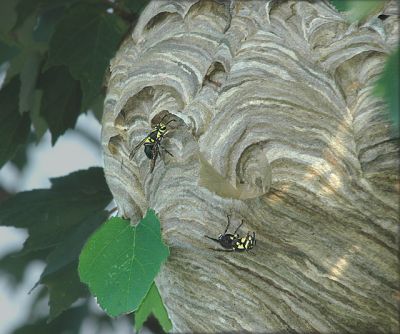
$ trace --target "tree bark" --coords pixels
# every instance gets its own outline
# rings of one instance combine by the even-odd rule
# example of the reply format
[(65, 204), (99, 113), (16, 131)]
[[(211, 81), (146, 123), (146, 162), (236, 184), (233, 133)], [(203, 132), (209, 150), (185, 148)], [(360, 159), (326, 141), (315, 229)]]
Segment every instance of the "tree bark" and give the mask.
[[(141, 15), (133, 33), (124, 42), (112, 63), (104, 114), (102, 138), (106, 177), (121, 214), (136, 222), (150, 206), (158, 213), (162, 226), (163, 238), (170, 247), (171, 255), (158, 276), (157, 282), (176, 332), (216, 332), (247, 331), (256, 332), (389, 333), (398, 331), (399, 274), (398, 259), (399, 144), (390, 137), (386, 108), (383, 102), (372, 95), (373, 83), (381, 72), (389, 53), (398, 43), (398, 12), (396, 0), (386, 4), (382, 12), (389, 16), (383, 21), (374, 15), (357, 24), (351, 24), (326, 1), (158, 1), (151, 2)], [(164, 155), (156, 161), (154, 172), (150, 174), (149, 161), (141, 149), (131, 161), (129, 155), (133, 147), (149, 133), (151, 124), (157, 123), (166, 114), (166, 120), (177, 120), (167, 126), (170, 130), (162, 143), (174, 156)], [(232, 214), (232, 231), (244, 219), (240, 234), (256, 231), (257, 245), (249, 252), (218, 252), (219, 245), (203, 235), (216, 237), (225, 230), (227, 214)]]

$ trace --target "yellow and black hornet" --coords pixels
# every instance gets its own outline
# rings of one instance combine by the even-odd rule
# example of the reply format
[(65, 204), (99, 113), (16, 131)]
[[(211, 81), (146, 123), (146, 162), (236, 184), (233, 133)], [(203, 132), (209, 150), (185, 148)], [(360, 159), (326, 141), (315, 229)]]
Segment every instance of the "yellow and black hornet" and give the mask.
[(234, 232), (233, 234), (226, 233), (230, 225), (230, 215), (227, 215), (228, 223), (224, 232), (224, 233), (219, 235), (218, 238), (213, 238), (206, 235), (206, 237), (220, 244), (224, 249), (214, 249), (217, 251), (224, 251), (228, 252), (237, 251), (241, 252), (242, 251), (247, 251), (253, 248), (256, 243), (255, 232), (252, 233), (252, 236), (249, 231), (246, 236), (240, 237), (237, 233), (238, 229), (243, 225), (244, 219)]
[(152, 173), (154, 169), (156, 160), (160, 152), (160, 147), (170, 155), (173, 156), (168, 150), (161, 146), (161, 142), (164, 136), (168, 133), (167, 129), (167, 125), (176, 120), (171, 120), (167, 123), (163, 123), (164, 118), (169, 114), (166, 114), (161, 120), (160, 122), (153, 127), (151, 132), (140, 142), (136, 145), (130, 154), (129, 159), (132, 159), (140, 147), (144, 144), (144, 151), (146, 155), (151, 161), (150, 169), (150, 173)]

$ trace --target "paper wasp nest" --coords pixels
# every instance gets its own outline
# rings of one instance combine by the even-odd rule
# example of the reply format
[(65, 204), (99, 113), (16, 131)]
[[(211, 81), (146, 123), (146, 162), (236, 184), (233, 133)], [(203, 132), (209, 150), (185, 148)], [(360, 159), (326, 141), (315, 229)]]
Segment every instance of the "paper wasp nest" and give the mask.
[[(398, 190), (398, 142), (390, 139), (386, 111), (382, 101), (372, 96), (373, 84), (382, 70), (388, 55), (396, 47), (398, 32), (397, 5), (395, 1), (386, 4), (381, 12), (359, 23), (350, 24), (326, 1), (152, 1), (141, 15), (133, 33), (124, 41), (112, 62), (104, 113), (102, 138), (106, 177), (121, 214), (136, 222), (149, 207), (154, 208), (160, 217), (165, 241), (171, 248), (171, 254), (157, 281), (176, 332), (268, 331), (388, 333), (398, 329)], [(226, 214), (232, 214), (233, 228), (244, 218), (241, 234), (256, 231), (257, 244), (251, 252), (225, 253), (212, 250), (219, 247), (203, 235), (218, 236), (226, 227)], [(162, 143), (173, 155), (163, 154), (157, 159), (153, 174), (149, 172), (149, 161), (141, 148), (132, 160), (128, 158), (131, 151), (168, 112), (168, 119), (175, 119)]]

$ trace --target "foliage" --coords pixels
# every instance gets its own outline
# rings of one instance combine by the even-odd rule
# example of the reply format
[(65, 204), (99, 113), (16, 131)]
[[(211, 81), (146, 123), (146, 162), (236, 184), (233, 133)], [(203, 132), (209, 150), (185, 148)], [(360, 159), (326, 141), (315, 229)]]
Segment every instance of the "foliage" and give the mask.
[[(82, 94), (79, 81), (74, 79), (70, 74), (68, 70), (65, 66), (57, 66), (51, 68), (43, 73), (38, 83), (38, 85), (42, 92), (41, 101), (41, 115), (48, 125), (52, 136), (52, 143), (54, 145), (57, 138), (61, 135), (69, 128), (73, 128), (76, 121), (79, 115), (82, 97)], [(56, 109), (58, 113), (54, 113)]]
[[(0, 66), (6, 74), (0, 93), (0, 168), (8, 161), (12, 161), (21, 171), (26, 163), (26, 149), (28, 145), (39, 141), (47, 130), (51, 132), (52, 144), (69, 129), (73, 128), (80, 114), (91, 108), (100, 120), (104, 93), (103, 84), (109, 62), (125, 35), (129, 33), (139, 14), (149, 0), (2, 0), (0, 4)], [(127, 237), (114, 245), (107, 253), (134, 254), (132, 267), (125, 264), (130, 280), (125, 277), (123, 271), (110, 272), (120, 277), (120, 283), (126, 288), (131, 287), (131, 296), (120, 310), (111, 303), (110, 314), (122, 313), (137, 309), (149, 290), (162, 262), (168, 256), (168, 249), (161, 240), (159, 223), (153, 211), (135, 228), (130, 226), (129, 222), (115, 218), (93, 233), (107, 218), (109, 213), (104, 210), (112, 198), (105, 181), (102, 169), (93, 168), (51, 180), (51, 189), (40, 189), (18, 193), (0, 204), (0, 225), (11, 226), (28, 229), (29, 235), (22, 250), (13, 252), (0, 259), (1, 271), (15, 285), (21, 282), (25, 269), (34, 260), (46, 260), (46, 265), (37, 284), (46, 286), (49, 296), (50, 315), (48, 319), (39, 319), (34, 323), (20, 327), (15, 333), (76, 332), (82, 322), (82, 315), (88, 316), (87, 308), (77, 307), (65, 312), (76, 300), (90, 296), (87, 287), (81, 283), (78, 273), (78, 258), (87, 239), (95, 241), (110, 228), (125, 226), (130, 232), (119, 237)], [(100, 278), (108, 273), (110, 263), (99, 264), (98, 260), (85, 266), (85, 256), (91, 252), (87, 245), (82, 255), (81, 271), (82, 277), (89, 277), (89, 287), (92, 282), (90, 274)], [(167, 315), (155, 310), (156, 315), (161, 314), (162, 325), (167, 328)], [(142, 322), (149, 315), (141, 312)], [(94, 289), (102, 303), (101, 293)], [(105, 304), (110, 302), (106, 297)], [(52, 321), (49, 327), (47, 321)]]
[[(1, 138), (0, 143), (0, 167), (13, 157), (19, 146), (27, 146), (27, 131), (32, 123), (38, 141), (48, 128), (51, 132), (53, 146), (66, 129), (73, 128), (79, 115), (89, 109), (99, 109), (104, 92), (102, 88), (103, 78), (109, 63), (123, 37), (128, 34), (139, 12), (149, 0), (122, 0), (116, 1), (106, 0), (2, 0), (0, 4), (0, 64), (7, 63), (5, 86), (0, 97)], [(96, 116), (101, 114), (95, 110)]]
[[(159, 221), (152, 210), (135, 228), (126, 220), (114, 218), (102, 225), (109, 215), (105, 209), (112, 198), (101, 168), (91, 168), (53, 179), (51, 189), (40, 189), (19, 193), (0, 204), (0, 225), (26, 228), (30, 234), (22, 250), (13, 252), (0, 260), (0, 271), (15, 285), (21, 281), (26, 267), (35, 260), (47, 261), (37, 285), (48, 288), (50, 310), (49, 318), (41, 318), (34, 323), (22, 326), (14, 333), (76, 333), (89, 313), (86, 302), (80, 306), (70, 307), (74, 302), (89, 295), (88, 289), (80, 280), (86, 282), (105, 310), (111, 315), (135, 311), (135, 328), (139, 331), (148, 315), (154, 314), (166, 332), (172, 328), (154, 280), (161, 264), (168, 255), (168, 249), (161, 240)], [(103, 84), (109, 62), (123, 39), (130, 31), (140, 12), (149, 0), (0, 0), (0, 65), (6, 69), (6, 77), (0, 92), (0, 168), (8, 161), (14, 161), (21, 169), (26, 161), (26, 148), (29, 143), (38, 142), (46, 131), (50, 131), (53, 145), (67, 130), (73, 128), (80, 114), (91, 108), (100, 119), (104, 90)], [(377, 81), (376, 93), (387, 100), (395, 130), (399, 127), (398, 100), (398, 51), (389, 58), (381, 79)], [(331, 0), (338, 10), (346, 12), (350, 21), (360, 21), (382, 8), (382, 1)]]
[(20, 86), (20, 82), (18, 78), (13, 78), (0, 92), (0, 107), (1, 105), (0, 120), (0, 168), (9, 160), (14, 156), (19, 146), (27, 141), (29, 133), (30, 122), (28, 113), (20, 114), (18, 111), (18, 93)]
[(134, 227), (130, 225), (130, 221), (116, 217), (109, 220), (89, 239), (82, 252), (79, 259), (79, 273), (82, 281), (88, 285), (92, 294), (96, 296), (99, 304), (109, 315), (114, 316), (135, 311), (139, 306), (149, 290), (153, 281), (159, 270), (161, 265), (169, 255), (168, 249), (161, 240), (160, 224), (153, 210), (148, 210), (146, 216)]
[[(35, 256), (40, 255), (42, 259), (44, 250), (47, 264), (38, 283), (43, 283), (48, 287), (50, 295), (50, 319), (54, 318), (67, 308), (76, 300), (87, 295), (87, 291), (85, 287), (79, 280), (77, 272), (77, 262), (80, 251), (89, 235), (105, 220), (108, 214), (103, 210), (112, 199), (101, 168), (91, 168), (87, 170), (75, 172), (66, 176), (52, 179), (52, 187), (48, 189), (40, 189), (19, 193), (0, 203), (0, 225), (28, 228), (29, 236), (25, 242), (23, 250), (16, 254), (21, 259), (31, 259), (29, 255)], [(15, 269), (21, 275), (21, 267), (17, 265)], [(9, 258), (6, 264), (13, 261)], [(21, 263), (26, 264), (26, 260)]]
[[(71, 73), (72, 77), (80, 81), (83, 92), (83, 108), (89, 108), (94, 102), (99, 93), (102, 84), (105, 71), (127, 27), (126, 23), (117, 16), (107, 13), (104, 7), (100, 6), (94, 6), (84, 3), (80, 3), (71, 8), (56, 25), (56, 29), (50, 41), (49, 50), (49, 56), (45, 65), (45, 69), (58, 65), (66, 65)], [(83, 47), (77, 47), (77, 40), (81, 41), (78, 43)], [(61, 92), (65, 89), (57, 89)]]
[(172, 325), (156, 285), (153, 283), (151, 287), (143, 301), (135, 313), (135, 328), (137, 332), (142, 328), (143, 324), (150, 314), (154, 314), (154, 315), (159, 321), (164, 331), (168, 332), (172, 329)]

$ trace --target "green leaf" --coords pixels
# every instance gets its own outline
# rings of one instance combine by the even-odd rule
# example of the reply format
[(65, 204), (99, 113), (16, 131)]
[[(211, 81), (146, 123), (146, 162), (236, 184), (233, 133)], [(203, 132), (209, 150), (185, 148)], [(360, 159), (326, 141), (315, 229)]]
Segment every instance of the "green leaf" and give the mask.
[(41, 103), (43, 94), (42, 90), (37, 89), (34, 91), (34, 95), (32, 105), (32, 109), (30, 113), (31, 118), (32, 122), (35, 132), (36, 139), (36, 143), (38, 143), (41, 139), (47, 130), (48, 126), (44, 118), (40, 115)]
[(56, 317), (66, 309), (79, 298), (87, 296), (88, 292), (86, 286), (80, 282), (77, 269), (79, 255), (87, 239), (108, 217), (108, 212), (102, 211), (95, 214), (82, 222), (68, 234), (60, 244), (51, 252), (46, 260), (47, 264), (37, 284), (42, 283), (48, 287), (50, 295), (50, 321)]
[(159, 221), (153, 210), (149, 209), (144, 217), (136, 227), (131, 226), (129, 221), (121, 218), (111, 218), (99, 229), (92, 236), (86, 244), (80, 256), (79, 263), (79, 272), (81, 281), (87, 284), (93, 295), (97, 297), (97, 301), (100, 305), (109, 315), (114, 316), (131, 312), (137, 309), (148, 291), (162, 264), (169, 255), (169, 251), (162, 241)]
[(395, 52), (391, 54), (386, 63), (383, 72), (378, 80), (375, 85), (374, 91), (375, 95), (379, 96), (384, 98), (387, 103), (392, 124), (393, 134), (394, 138), (399, 136), (399, 125), (400, 127), (399, 114), (400, 111), (399, 106), (399, 91), (400, 87), (399, 80), (400, 73), (399, 64), (399, 58), (400, 56), (399, 47)]
[(168, 332), (172, 330), (172, 324), (168, 316), (167, 310), (166, 310), (156, 285), (153, 283), (150, 289), (145, 298), (135, 313), (135, 330), (138, 331), (142, 328), (144, 323), (148, 317), (152, 314), (157, 318), (164, 331)]
[(112, 197), (104, 178), (103, 168), (93, 167), (86, 170), (78, 171), (63, 177), (56, 178), (51, 180), (52, 184), (52, 189), (41, 189), (24, 192), (21, 192), (0, 203), (0, 225), (21, 227), (28, 228), (29, 236), (24, 245), (24, 252), (48, 248), (56, 246), (65, 240), (66, 234), (83, 221), (90, 217), (97, 212), (102, 210), (111, 201)]
[(57, 66), (49, 69), (40, 77), (39, 86), (43, 91), (41, 102), (40, 114), (46, 121), (52, 135), (52, 144), (54, 145), (58, 138), (69, 128), (73, 128), (80, 113), (81, 100), (82, 96), (79, 81), (75, 80), (70, 74), (68, 70), (65, 66)]
[(15, 77), (0, 90), (0, 169), (8, 160), (12, 159), (19, 146), (25, 144), (27, 141), (30, 130), (30, 119), (28, 113), (21, 115), (18, 111), (18, 97), (20, 86), (19, 78)]
[(64, 239), (50, 254), (46, 261), (47, 265), (41, 276), (41, 280), (65, 268), (78, 260), (80, 253), (85, 243), (91, 234), (103, 223), (107, 220), (108, 212), (104, 211), (101, 211), (89, 217), (70, 232)]
[[(80, 282), (77, 269), (79, 255), (83, 246), (88, 238), (93, 232), (97, 228), (107, 219), (108, 212), (104, 211), (100, 211), (92, 214), (60, 235), (60, 240), (56, 247), (51, 251), (46, 260), (47, 264), (37, 284), (42, 283), (48, 287), (50, 298), (49, 302), (50, 308), (50, 321), (58, 316), (79, 298), (88, 296), (88, 291), (86, 286)], [(100, 175), (90, 174), (86, 173), (86, 181), (95, 183), (93, 189), (86, 187), (82, 180), (85, 175), (76, 175), (72, 174), (67, 177), (55, 179), (53, 182), (53, 190), (63, 190), (65, 197), (71, 196), (71, 190), (81, 187), (84, 195), (89, 197), (101, 190), (98, 185)], [(17, 261), (20, 259), (30, 259), (31, 254), (36, 255), (38, 252), (27, 252), (26, 247), (20, 256), (11, 258), (7, 257), (4, 261), (0, 261), (1, 264), (10, 265), (11, 260)], [(24, 266), (19, 266), (14, 269), (23, 270)], [(0, 208), (0, 221), (3, 214), (2, 208)], [(32, 228), (41, 228), (40, 224), (32, 227)], [(57, 222), (49, 220), (49, 223), (56, 224)], [(27, 265), (27, 260), (21, 263)], [(10, 269), (14, 268), (14, 264)]]
[(50, 312), (48, 322), (52, 321), (71, 306), (74, 302), (80, 298), (88, 296), (88, 291), (86, 286), (80, 282), (77, 270), (77, 266), (78, 262), (77, 261), (51, 277), (45, 277), (42, 282), (47, 286), (49, 293), (49, 300)]
[(72, 7), (57, 25), (50, 42), (49, 56), (46, 68), (57, 65), (66, 65), (70, 70), (73, 77), (81, 81), (81, 85), (83, 92), (83, 107), (88, 109), (100, 93), (104, 75), (107, 67), (111, 58), (114, 54), (127, 27), (123, 20), (115, 15), (106, 12), (106, 7), (89, 5), (84, 3), (80, 3)]
[(19, 111), (21, 114), (25, 112), (29, 112), (32, 108), (36, 83), (38, 76), (42, 57), (40, 53), (33, 51), (28, 56), (24, 64), (20, 75), (21, 85), (19, 96)]

